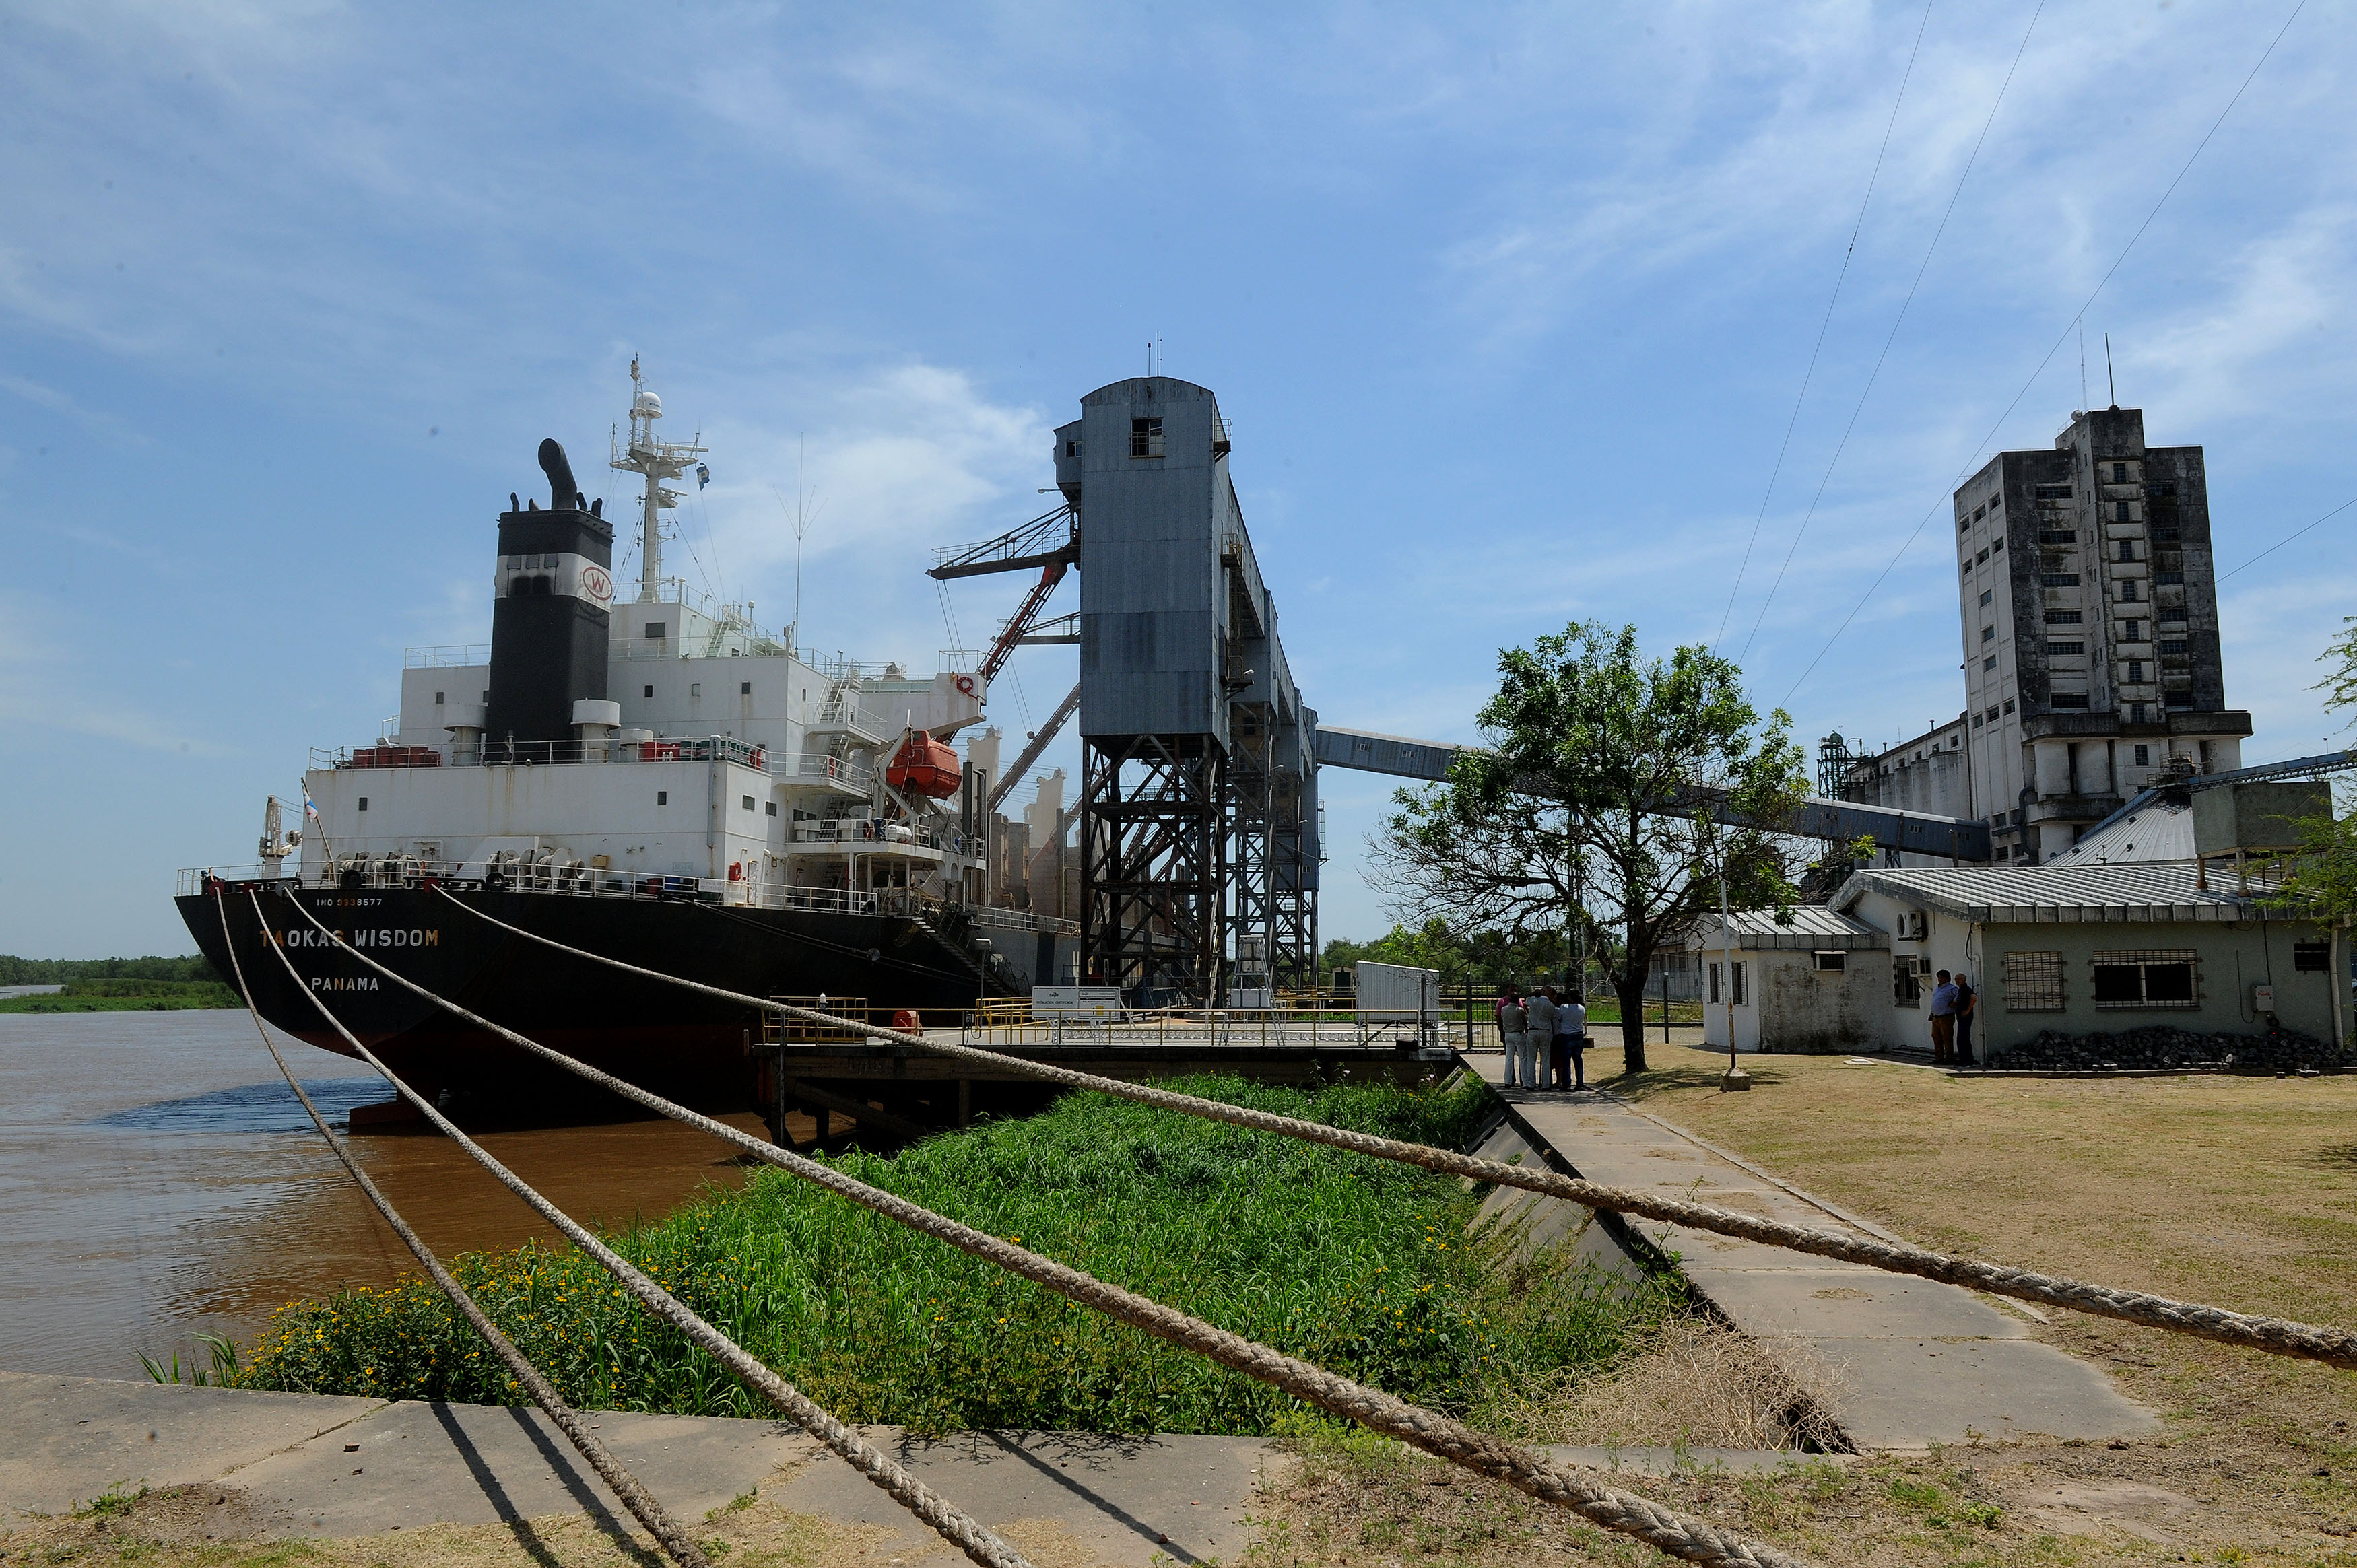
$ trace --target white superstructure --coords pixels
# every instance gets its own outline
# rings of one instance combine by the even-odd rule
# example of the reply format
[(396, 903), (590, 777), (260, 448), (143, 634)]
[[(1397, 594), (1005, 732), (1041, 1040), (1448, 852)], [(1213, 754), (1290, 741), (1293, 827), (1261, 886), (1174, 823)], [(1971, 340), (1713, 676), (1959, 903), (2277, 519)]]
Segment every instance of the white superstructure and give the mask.
[(489, 645), (411, 649), (405, 660), (397, 727), (376, 746), (315, 757), (305, 784), (319, 818), (301, 838), (302, 876), (311, 883), (359, 866), (375, 873), (389, 861), (482, 875), (489, 865), (537, 885), (625, 889), (655, 878), (694, 878), (743, 902), (863, 908), (881, 888), (960, 898), (983, 861), (960, 832), (962, 801), (894, 791), (886, 767), (911, 732), (942, 739), (982, 720), (985, 689), (949, 655), (931, 672), (797, 650), (792, 627), (773, 634), (754, 625), (748, 606), (714, 603), (677, 580), (653, 577), (655, 520), (681, 457), (703, 447), (658, 446), (640, 437), (655, 407), (633, 363), (633, 455), (646, 478), (647, 577), (638, 602), (614, 604), (608, 633), (607, 700), (574, 703), (573, 741), (503, 750), (484, 736), (491, 679)]

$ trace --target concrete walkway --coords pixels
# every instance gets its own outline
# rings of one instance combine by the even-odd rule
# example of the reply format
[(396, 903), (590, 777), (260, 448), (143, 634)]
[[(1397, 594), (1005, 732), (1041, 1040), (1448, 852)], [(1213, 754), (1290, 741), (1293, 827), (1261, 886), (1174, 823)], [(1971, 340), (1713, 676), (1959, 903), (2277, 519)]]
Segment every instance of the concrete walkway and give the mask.
[[(0, 1373), (0, 1529), (17, 1515), (62, 1513), (113, 1487), (200, 1485), (217, 1491), (241, 1535), (356, 1537), (441, 1522), (478, 1524), (586, 1514), (609, 1531), (638, 1527), (550, 1422), (535, 1410), (307, 1395)], [(1272, 1450), (1263, 1440), (1209, 1436), (1110, 1437), (1081, 1434), (964, 1434), (936, 1443), (914, 1441), (894, 1428), (865, 1431), (929, 1486), (995, 1528), (1052, 1519), (1097, 1563), (1133, 1566), (1235, 1555), (1243, 1547), (1248, 1502)], [(777, 1507), (836, 1521), (901, 1529), (911, 1538), (906, 1562), (963, 1560), (861, 1475), (793, 1426), (779, 1422), (600, 1412), (591, 1418), (614, 1454), (691, 1529), (711, 1510), (754, 1488)]]
[[(1742, 1332), (1765, 1340), (1798, 1340), (1831, 1370), (1818, 1399), (1859, 1449), (1920, 1449), (1930, 1444), (2040, 1434), (2055, 1438), (2126, 1436), (2156, 1430), (2153, 1412), (2118, 1394), (2102, 1370), (2028, 1336), (2030, 1320), (1964, 1289), (1680, 1228), (1634, 1221), (1641, 1240), (1671, 1256), (1697, 1291)], [(1891, 1239), (1878, 1228), (1729, 1155), (1605, 1092), (1535, 1092), (1500, 1087), (1510, 1109), (1508, 1130), (1555, 1168), (1606, 1184), (1673, 1196), (1820, 1229), (1852, 1229)], [(1495, 1083), (1502, 1077), (1503, 1057), (1472, 1057), (1470, 1062)], [(1577, 1221), (1566, 1216), (1545, 1228), (1562, 1235)]]
[[(111, 1488), (199, 1487), (219, 1508), (222, 1539), (351, 1538), (443, 1523), (479, 1525), (584, 1515), (612, 1534), (638, 1528), (553, 1425), (535, 1411), (0, 1373), (0, 1534), (25, 1516), (62, 1514)], [(936, 1491), (996, 1530), (1053, 1521), (1085, 1556), (1059, 1563), (1166, 1568), (1203, 1559), (1237, 1560), (1247, 1543), (1246, 1516), (1264, 1476), (1287, 1460), (1265, 1440), (1198, 1435), (1122, 1437), (1079, 1434), (971, 1433), (923, 1443), (888, 1427), (865, 1433)], [(792, 1513), (902, 1530), (910, 1544), (893, 1548), (907, 1567), (963, 1560), (849, 1466), (785, 1423), (598, 1412), (591, 1419), (615, 1455), (690, 1528), (748, 1490)], [(1566, 1448), (1547, 1450), (1556, 1460), (1641, 1477), (1687, 1469), (1772, 1470), (1798, 1460), (1786, 1452)]]

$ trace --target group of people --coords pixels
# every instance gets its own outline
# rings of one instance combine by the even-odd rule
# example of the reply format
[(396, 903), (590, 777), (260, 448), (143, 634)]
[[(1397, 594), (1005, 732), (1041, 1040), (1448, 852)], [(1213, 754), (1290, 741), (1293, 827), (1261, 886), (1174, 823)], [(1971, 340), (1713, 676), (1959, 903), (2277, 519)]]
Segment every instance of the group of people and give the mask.
[(1938, 971), (1931, 1001), (1930, 1019), (1934, 1063), (1967, 1063), (1974, 1060), (1970, 1036), (1978, 998), (1963, 972)]
[(1506, 1055), (1505, 1082), (1507, 1086), (1566, 1090), (1585, 1088), (1586, 1012), (1579, 990), (1542, 985), (1519, 999), (1511, 990), (1501, 994), (1495, 1008)]

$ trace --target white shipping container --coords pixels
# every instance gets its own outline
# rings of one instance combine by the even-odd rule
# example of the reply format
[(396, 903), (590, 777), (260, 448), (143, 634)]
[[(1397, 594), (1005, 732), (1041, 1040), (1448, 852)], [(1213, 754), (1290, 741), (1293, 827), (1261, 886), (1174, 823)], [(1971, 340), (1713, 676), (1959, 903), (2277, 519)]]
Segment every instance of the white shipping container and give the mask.
[(1361, 961), (1355, 965), (1356, 1004), (1365, 1017), (1380, 1022), (1408, 1022), (1437, 1026), (1440, 1008), (1440, 976), (1437, 971)]

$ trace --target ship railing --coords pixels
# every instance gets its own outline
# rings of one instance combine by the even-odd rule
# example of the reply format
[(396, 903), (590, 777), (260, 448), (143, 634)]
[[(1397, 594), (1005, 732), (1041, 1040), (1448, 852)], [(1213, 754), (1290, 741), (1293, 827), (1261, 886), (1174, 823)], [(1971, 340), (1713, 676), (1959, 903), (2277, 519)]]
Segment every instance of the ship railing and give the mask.
[(968, 913), (977, 927), (1060, 935), (1078, 936), (1080, 929), (1077, 921), (1029, 911), (992, 906), (966, 906)]
[(1421, 1060), (1444, 1060), (1469, 1044), (1464, 1020), (1407, 1009), (1354, 1009), (1327, 1005), (1191, 1009), (1111, 1007), (1099, 1016), (1092, 1006), (1040, 1010), (1028, 1004), (996, 1002), (972, 1015), (961, 1032), (961, 1043), (992, 1047), (1092, 1046), (1106, 1048), (1280, 1047), (1391, 1049)]
[(463, 644), (408, 648), (404, 651), (404, 668), (433, 668), (486, 666), (490, 663), (491, 650), (490, 644)]
[(767, 773), (772, 771), (770, 755), (763, 746), (728, 735), (694, 736), (517, 742), (482, 738), (439, 746), (383, 742), (363, 747), (310, 748), (308, 767), (314, 770), (457, 767), (598, 765), (643, 762), (725, 760)]
[(872, 788), (875, 774), (873, 768), (828, 753), (807, 752), (775, 758), (773, 772), (798, 779), (820, 779), (844, 783), (863, 790)]
[(944, 832), (900, 822), (880, 822), (862, 817), (797, 822), (792, 832), (794, 843), (837, 843), (866, 846), (882, 852), (909, 847), (960, 850), (964, 837), (953, 832)]

